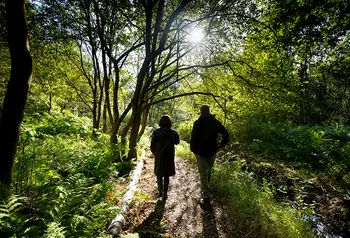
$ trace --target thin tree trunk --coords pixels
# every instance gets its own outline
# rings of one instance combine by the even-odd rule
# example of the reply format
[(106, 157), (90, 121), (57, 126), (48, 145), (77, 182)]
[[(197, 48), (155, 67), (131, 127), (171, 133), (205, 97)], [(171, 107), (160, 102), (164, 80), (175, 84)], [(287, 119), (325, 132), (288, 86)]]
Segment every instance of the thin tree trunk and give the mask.
[(19, 138), (19, 133), (20, 125), (23, 119), (23, 113), (26, 102), (29, 89), (32, 70), (32, 59), (29, 51), (27, 33), (25, 14), (25, 0), (6, 0), (7, 20), (8, 40), (11, 58), (11, 75), (7, 86), (7, 90), (4, 101), (2, 117), (0, 123), (0, 149), (1, 153), (0, 182), (9, 188), (11, 184), (14, 161), (17, 145)]
[(118, 142), (117, 134), (119, 130), (121, 124), (128, 112), (130, 111), (131, 107), (131, 102), (126, 109), (125, 109), (123, 113), (113, 125), (110, 141), (115, 144)]
[(132, 123), (132, 119), (130, 119), (127, 124), (123, 129), (121, 133), (121, 140), (123, 144), (126, 142), (126, 137), (128, 132), (130, 128)]
[(131, 126), (132, 122), (131, 118), (123, 129), (121, 133), (121, 137), (124, 138), (126, 138), (128, 132)]
[[(87, 5), (82, 4), (83, 11), (84, 11), (87, 23), (87, 33), (91, 48), (91, 57), (94, 71), (93, 82), (90, 86), (92, 88), (93, 94), (93, 112), (92, 110), (93, 118), (93, 130), (92, 134), (95, 138), (96, 134), (96, 130), (99, 128), (101, 113), (101, 105), (103, 93), (103, 88), (101, 85), (100, 71), (98, 59), (97, 54), (97, 48), (96, 44), (95, 39), (92, 32), (92, 22), (91, 11), (89, 2), (86, 2)], [(99, 95), (99, 91), (98, 86), (100, 89), (100, 93)]]
[(110, 78), (107, 76), (105, 80), (105, 104), (104, 102), (106, 109), (106, 113), (108, 113), (109, 121), (109, 122), (112, 127), (113, 123), (113, 115), (111, 109), (110, 99), (109, 94), (110, 82)]
[[(100, 81), (99, 84), (99, 89), (100, 87), (99, 93), (99, 97), (97, 105), (98, 105), (98, 108), (97, 113), (98, 111), (97, 118), (98, 119), (97, 122), (98, 122), (97, 125), (97, 129), (100, 128), (100, 122), (101, 120), (103, 99), (104, 91), (104, 86)], [(99, 77), (99, 81), (101, 80)]]
[(140, 137), (144, 134), (146, 126), (147, 126), (147, 121), (150, 110), (150, 107), (148, 107), (143, 111), (142, 116), (141, 127), (140, 131), (138, 135)]
[[(105, 35), (104, 31), (105, 27), (105, 21), (100, 12), (99, 5), (97, 1), (93, 2), (96, 13), (97, 11), (96, 17), (98, 32), (99, 37), (100, 39), (102, 55), (103, 76), (103, 81), (105, 93), (105, 104), (107, 105), (106, 109), (109, 115), (111, 126), (113, 123), (113, 116), (111, 110), (109, 92), (110, 83), (110, 79), (108, 73), (107, 60), (106, 53), (107, 47), (105, 39)], [(103, 90), (101, 87), (101, 95), (102, 95)], [(101, 82), (100, 85), (101, 86)]]
[(140, 125), (141, 117), (141, 107), (138, 105), (136, 105), (132, 115), (131, 121), (132, 120), (131, 126), (131, 130), (129, 142), (129, 146), (128, 159), (136, 158), (137, 156), (136, 146), (138, 141), (138, 134)]
[(97, 112), (97, 94), (96, 90), (97, 89), (93, 90), (93, 106), (92, 110), (93, 124), (93, 130), (92, 134), (95, 138), (96, 134), (96, 129), (98, 129)]
[(102, 129), (105, 134), (107, 131), (107, 106), (105, 102), (103, 109), (103, 117), (102, 115), (103, 121), (103, 127)]
[(120, 77), (120, 71), (118, 67), (118, 65), (114, 64), (115, 74), (115, 80), (113, 90), (113, 108), (114, 122), (112, 123), (116, 123), (119, 119), (118, 99), (118, 93)]

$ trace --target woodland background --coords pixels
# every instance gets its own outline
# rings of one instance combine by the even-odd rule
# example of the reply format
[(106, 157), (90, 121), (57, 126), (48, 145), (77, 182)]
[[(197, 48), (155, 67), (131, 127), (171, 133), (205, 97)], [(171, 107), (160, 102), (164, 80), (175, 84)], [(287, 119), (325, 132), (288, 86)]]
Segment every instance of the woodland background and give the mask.
[[(2, 198), (3, 202), (0, 211), (1, 233), (8, 236), (79, 237), (103, 236), (105, 227), (119, 208), (113, 205), (123, 192), (115, 187), (133, 167), (138, 148), (146, 146), (152, 128), (156, 128), (160, 115), (169, 114), (173, 121), (173, 128), (178, 131), (182, 140), (189, 141), (192, 124), (199, 117), (199, 106), (207, 103), (215, 115), (230, 131), (230, 145), (225, 152), (230, 158), (219, 162), (219, 168), (239, 172), (247, 161), (244, 156), (263, 162), (268, 167), (277, 162), (307, 174), (326, 178), (343, 193), (344, 213), (340, 220), (349, 216), (348, 203), (350, 180), (350, 31), (350, 2), (337, 0), (236, 0), (232, 1), (146, 0), (132, 1), (98, 0), (64, 0), (12, 1), (0, 2), (0, 135)], [(267, 180), (251, 180), (241, 174), (253, 189), (248, 194), (263, 190), (268, 200), (274, 200), (273, 194), (289, 190), (272, 186)], [(318, 214), (314, 203), (296, 199), (300, 202), (292, 209), (303, 214)], [(256, 237), (269, 231), (267, 222), (253, 230)], [(345, 236), (350, 233), (348, 226), (328, 231)], [(184, 141), (181, 148), (184, 157), (191, 157)], [(282, 223), (291, 219), (292, 215), (277, 220)], [(281, 232), (289, 226), (288, 221)]]

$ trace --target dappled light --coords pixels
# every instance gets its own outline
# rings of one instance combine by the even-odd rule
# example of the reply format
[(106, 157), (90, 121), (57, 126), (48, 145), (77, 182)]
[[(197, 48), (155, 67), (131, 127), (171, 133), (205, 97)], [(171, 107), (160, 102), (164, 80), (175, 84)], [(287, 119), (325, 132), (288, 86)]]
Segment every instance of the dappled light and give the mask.
[(350, 236), (350, 4), (343, 0), (303, 1), (299, 0), (215, 0), (211, 1), (161, 0), (120, 1), (112, 0), (56, 0), (14, 1), (0, 1), (0, 237), (129, 237), (245, 237), (249, 238), (268, 237), (317, 237), (344, 238)]

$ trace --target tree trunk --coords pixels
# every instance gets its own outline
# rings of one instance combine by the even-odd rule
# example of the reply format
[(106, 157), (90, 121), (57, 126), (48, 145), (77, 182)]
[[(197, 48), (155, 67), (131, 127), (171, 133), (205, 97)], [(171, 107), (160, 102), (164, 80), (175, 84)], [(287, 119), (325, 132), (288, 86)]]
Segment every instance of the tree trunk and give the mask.
[(115, 80), (113, 90), (113, 114), (114, 118), (113, 119), (113, 124), (117, 122), (119, 119), (118, 99), (119, 82), (120, 80), (120, 71), (118, 65), (114, 64), (115, 74)]
[(128, 112), (130, 111), (131, 107), (131, 102), (126, 109), (125, 109), (123, 113), (113, 125), (110, 141), (115, 144), (118, 142), (117, 134), (119, 130), (121, 124)]
[(19, 137), (19, 133), (20, 125), (23, 119), (23, 113), (26, 102), (29, 89), (32, 70), (32, 59), (29, 52), (25, 14), (25, 0), (6, 0), (8, 39), (11, 58), (11, 75), (7, 87), (7, 91), (4, 99), (3, 108), (3, 112), (0, 124), (0, 147), (1, 155), (0, 178), (0, 182), (10, 189), (12, 180), (12, 174), (16, 150)]
[(114, 115), (112, 127), (111, 137), (110, 141), (115, 144), (118, 140), (117, 135), (122, 121), (128, 112), (131, 108), (131, 104), (129, 104), (127, 108), (121, 116), (119, 118), (118, 99), (118, 92), (120, 76), (119, 73), (120, 72), (118, 67), (119, 66), (114, 63), (115, 75), (115, 80), (113, 90), (113, 117)]
[(96, 90), (93, 90), (93, 106), (92, 113), (93, 121), (92, 136), (95, 137), (96, 137), (96, 131), (98, 128), (97, 110), (97, 94)]
[(136, 146), (138, 141), (138, 134), (140, 125), (141, 117), (141, 107), (138, 105), (136, 105), (134, 110), (133, 113), (132, 117), (131, 130), (129, 142), (129, 148), (128, 159), (136, 158), (137, 156)]
[(150, 110), (150, 107), (148, 107), (143, 111), (142, 116), (141, 129), (138, 135), (140, 137), (144, 134), (146, 126), (147, 126), (147, 121)]
[(107, 131), (107, 106), (105, 102), (103, 109), (103, 117), (102, 115), (103, 119), (103, 127), (102, 129), (105, 134)]
[(129, 130), (131, 126), (132, 122), (132, 120), (130, 119), (127, 124), (123, 129), (121, 133), (121, 135), (122, 141), (126, 141), (126, 137)]

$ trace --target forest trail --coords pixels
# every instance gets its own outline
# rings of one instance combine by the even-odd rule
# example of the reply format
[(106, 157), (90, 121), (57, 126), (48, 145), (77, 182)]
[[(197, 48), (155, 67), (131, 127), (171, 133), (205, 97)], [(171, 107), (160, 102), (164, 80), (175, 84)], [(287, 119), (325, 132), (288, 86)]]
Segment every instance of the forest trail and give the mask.
[(199, 205), (200, 189), (199, 175), (196, 165), (188, 162), (178, 157), (175, 158), (176, 175), (170, 178), (170, 184), (169, 188), (168, 199), (164, 202), (157, 200), (157, 189), (155, 177), (153, 172), (154, 160), (148, 152), (145, 158), (143, 170), (140, 178), (140, 182), (133, 202), (133, 206), (125, 213), (126, 222), (123, 233), (136, 232), (144, 234), (149, 237), (151, 232), (156, 238), (159, 233), (167, 237), (209, 237), (213, 238), (220, 237), (231, 237), (230, 232), (231, 227), (225, 222), (223, 210), (213, 200), (214, 213), (208, 214), (203, 213)]

